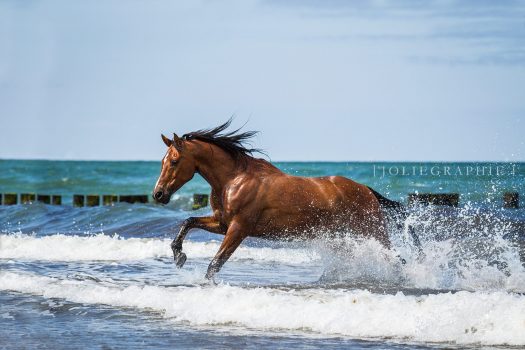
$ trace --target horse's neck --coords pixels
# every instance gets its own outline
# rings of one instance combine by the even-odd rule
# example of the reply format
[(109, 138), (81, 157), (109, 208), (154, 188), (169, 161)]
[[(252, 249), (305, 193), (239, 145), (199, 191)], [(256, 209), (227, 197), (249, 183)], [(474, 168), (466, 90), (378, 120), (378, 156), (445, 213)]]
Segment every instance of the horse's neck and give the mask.
[(240, 170), (238, 165), (232, 157), (220, 148), (214, 145), (202, 142), (194, 148), (194, 155), (196, 162), (197, 171), (210, 185), (215, 193), (221, 193), (227, 183), (239, 174)]

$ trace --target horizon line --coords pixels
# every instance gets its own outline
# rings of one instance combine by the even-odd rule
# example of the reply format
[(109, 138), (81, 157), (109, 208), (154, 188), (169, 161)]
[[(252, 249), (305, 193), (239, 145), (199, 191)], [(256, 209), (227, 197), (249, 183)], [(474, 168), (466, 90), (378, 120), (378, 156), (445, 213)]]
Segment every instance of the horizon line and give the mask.
[[(270, 160), (269, 163), (285, 163), (283, 162), (292, 163), (375, 163), (373, 162), (382, 163), (525, 163), (525, 159), (521, 160)], [(4, 158), (0, 157), (0, 161), (51, 161), (62, 162), (159, 162), (162, 160), (142, 159), (70, 159), (48, 158)]]

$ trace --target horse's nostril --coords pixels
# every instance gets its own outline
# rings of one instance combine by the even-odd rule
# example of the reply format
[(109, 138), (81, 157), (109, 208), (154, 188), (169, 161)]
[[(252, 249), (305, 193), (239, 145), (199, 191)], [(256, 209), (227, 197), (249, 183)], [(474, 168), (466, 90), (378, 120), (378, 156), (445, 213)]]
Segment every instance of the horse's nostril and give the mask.
[(157, 191), (156, 193), (155, 191), (154, 197), (156, 200), (160, 200), (163, 196), (163, 192), (161, 191)]

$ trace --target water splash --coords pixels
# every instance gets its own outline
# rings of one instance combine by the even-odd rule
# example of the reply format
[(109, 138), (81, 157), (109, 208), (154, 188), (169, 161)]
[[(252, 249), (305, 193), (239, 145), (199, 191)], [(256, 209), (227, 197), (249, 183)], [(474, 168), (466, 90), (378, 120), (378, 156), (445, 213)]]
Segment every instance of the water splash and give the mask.
[[(429, 207), (416, 207), (399, 230), (394, 224), (390, 228), (393, 250), (386, 250), (377, 241), (357, 239), (350, 234), (342, 234), (337, 239), (321, 240), (316, 243), (323, 258), (326, 270), (320, 280), (321, 283), (332, 283), (369, 288), (375, 290), (408, 290), (412, 289), (444, 291), (452, 290), (525, 292), (525, 273), (523, 247), (523, 237), (520, 233), (520, 225), (502, 218), (497, 212), (483, 212), (478, 209), (466, 208), (461, 209)], [(409, 225), (414, 228), (422, 243), (421, 252), (415, 246), (407, 232)]]

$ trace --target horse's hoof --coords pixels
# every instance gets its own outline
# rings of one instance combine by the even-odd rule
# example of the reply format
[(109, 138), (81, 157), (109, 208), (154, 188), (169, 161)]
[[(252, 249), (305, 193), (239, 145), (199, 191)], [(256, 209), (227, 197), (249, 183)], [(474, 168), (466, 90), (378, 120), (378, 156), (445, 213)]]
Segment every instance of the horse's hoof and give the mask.
[(207, 279), (208, 284), (214, 285), (218, 284), (215, 281), (214, 277), (214, 273), (207, 272), (205, 276), (206, 281)]
[(175, 256), (176, 267), (177, 266), (178, 268), (182, 268), (186, 261), (187, 257), (185, 253), (181, 252)]

